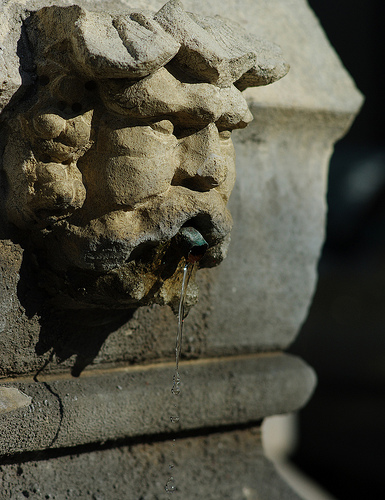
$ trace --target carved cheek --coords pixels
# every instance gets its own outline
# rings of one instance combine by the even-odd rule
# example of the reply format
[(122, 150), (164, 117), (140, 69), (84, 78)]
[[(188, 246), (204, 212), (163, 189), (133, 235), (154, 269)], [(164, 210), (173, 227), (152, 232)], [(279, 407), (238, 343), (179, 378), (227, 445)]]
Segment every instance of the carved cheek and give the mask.
[(145, 126), (123, 127), (119, 121), (110, 118), (101, 125), (97, 141), (97, 151), (103, 154), (110, 153), (111, 156), (126, 156), (147, 158), (148, 157), (156, 157), (166, 155), (173, 151), (177, 144), (177, 138), (170, 133), (163, 133), (155, 130), (151, 127), (146, 125)]
[(105, 175), (106, 185), (109, 191), (109, 195), (115, 204), (133, 207), (137, 203), (144, 201), (149, 197), (163, 193), (170, 187), (176, 165), (176, 161), (172, 157), (159, 155), (159, 157), (147, 158), (142, 158), (126, 156), (121, 156), (107, 159), (105, 166)]
[(98, 152), (103, 154), (99, 157), (99, 181), (106, 187), (108, 199), (115, 204), (132, 207), (137, 203), (144, 201), (149, 197), (163, 193), (169, 188), (177, 165), (175, 151), (177, 140), (172, 134), (167, 134), (154, 130), (149, 126), (137, 126), (133, 127), (118, 128), (106, 127), (99, 132), (97, 147)]

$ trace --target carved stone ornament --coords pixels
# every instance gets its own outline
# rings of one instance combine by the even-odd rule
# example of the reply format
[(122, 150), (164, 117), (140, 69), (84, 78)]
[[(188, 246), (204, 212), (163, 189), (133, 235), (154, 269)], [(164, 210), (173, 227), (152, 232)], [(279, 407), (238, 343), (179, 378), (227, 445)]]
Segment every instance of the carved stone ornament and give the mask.
[[(277, 46), (245, 33), (241, 27), (218, 17), (208, 18), (185, 12), (180, 2), (171, 0), (158, 12), (136, 11), (121, 15), (88, 11), (76, 5), (65, 7), (51, 6), (32, 13), (25, 22), (25, 31), (34, 61), (34, 81), (4, 109), (1, 127), (5, 145), (2, 162), (6, 183), (6, 215), (33, 251), (42, 283), (58, 304), (72, 308), (127, 308), (154, 303), (174, 306), (179, 298), (183, 267), (186, 259), (179, 236), (182, 227), (190, 226), (198, 230), (209, 245), (198, 267), (211, 267), (220, 263), (226, 254), (232, 222), (226, 205), (235, 180), (235, 157), (231, 137), (232, 130), (245, 127), (252, 117), (241, 91), (250, 86), (266, 85), (284, 76), (288, 69)], [(193, 285), (189, 287), (188, 305), (196, 302), (196, 291)]]

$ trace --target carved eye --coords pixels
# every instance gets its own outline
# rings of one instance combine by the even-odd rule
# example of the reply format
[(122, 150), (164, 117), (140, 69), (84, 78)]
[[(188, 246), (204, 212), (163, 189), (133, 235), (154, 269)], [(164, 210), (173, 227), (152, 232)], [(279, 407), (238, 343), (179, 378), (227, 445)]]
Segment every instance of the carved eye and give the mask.
[(220, 132), (219, 131), (219, 135), (220, 139), (225, 140), (227, 140), (231, 138), (231, 132), (227, 130), (225, 130)]
[(171, 121), (167, 120), (161, 120), (161, 121), (151, 124), (151, 128), (156, 131), (168, 135), (173, 133), (174, 129), (174, 127)]
[(51, 92), (52, 96), (60, 102), (71, 103), (78, 103), (82, 102), (84, 95), (85, 90), (83, 82), (79, 78), (75, 76), (69, 76), (66, 75), (59, 77), (53, 81), (50, 87)]

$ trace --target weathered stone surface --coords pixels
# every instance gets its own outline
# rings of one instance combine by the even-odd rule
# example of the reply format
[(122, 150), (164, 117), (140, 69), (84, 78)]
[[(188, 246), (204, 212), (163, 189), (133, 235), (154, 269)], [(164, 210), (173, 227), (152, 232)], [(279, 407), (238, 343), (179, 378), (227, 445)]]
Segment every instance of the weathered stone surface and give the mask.
[[(218, 16), (214, 18), (208, 18), (185, 12), (180, 0), (172, 0), (160, 9), (154, 17), (160, 24), (180, 42), (181, 48), (176, 57), (176, 61), (187, 74), (198, 75), (219, 86), (226, 87), (233, 83), (242, 90), (248, 86), (263, 85), (270, 83), (283, 77), (288, 72), (288, 65), (283, 60), (279, 47), (254, 38), (242, 30), (239, 25), (224, 21)], [(271, 57), (263, 62), (263, 52), (269, 52), (274, 54), (275, 58)]]
[[(105, 12), (90, 12), (76, 5), (66, 7), (47, 7), (40, 10), (33, 16), (28, 26), (29, 37), (35, 48), (35, 59), (41, 71), (51, 76), (57, 64), (67, 67), (81, 66), (82, 70), (90, 78), (128, 78), (136, 80), (154, 72), (169, 62), (178, 52), (180, 45), (172, 36), (168, 35), (150, 15), (140, 13), (114, 16)], [(68, 48), (66, 52), (62, 51), (64, 47)]]
[[(5, 455), (51, 448), (64, 448), (137, 436), (151, 435), (259, 421), (266, 416), (294, 411), (305, 404), (314, 389), (315, 381), (314, 373), (300, 358), (279, 354), (209, 359), (182, 363), (180, 369), (182, 390), (176, 402), (171, 392), (174, 363), (126, 368), (105, 371), (85, 372), (79, 379), (37, 376), (39, 382), (28, 380), (2, 381), (3, 387), (16, 387), (32, 398), (31, 406), (0, 417), (1, 434), (0, 439), (0, 454)], [(169, 418), (176, 410), (180, 416), (178, 424), (171, 423)], [(177, 410), (172, 406), (175, 402), (178, 406)]]
[[(287, 347), (294, 338), (307, 313), (316, 281), (316, 269), (324, 234), (326, 207), (327, 169), (334, 142), (340, 138), (349, 127), (362, 102), (362, 97), (327, 40), (318, 22), (304, 1), (287, 2), (279, 0), (245, 1), (240, 10), (238, 2), (226, 2), (226, 15), (242, 23), (245, 30), (273, 41), (283, 48), (290, 70), (286, 77), (270, 86), (248, 89), (244, 93), (255, 119), (242, 134), (233, 133), (237, 165), (237, 179), (229, 204), (234, 222), (228, 257), (218, 268), (210, 271), (210, 282), (208, 286), (210, 309), (201, 301), (189, 316), (189, 321), (197, 321), (198, 316), (206, 313), (207, 340), (205, 349), (226, 353), (230, 348), (247, 351), (257, 345), (259, 349), (267, 350)], [(185, 1), (186, 9), (212, 15), (221, 8), (217, 2)]]
[[(23, 498), (66, 500), (75, 498), (99, 500), (167, 500), (171, 495), (165, 492), (165, 485), (172, 472), (177, 490), (172, 494), (175, 498), (187, 500), (209, 499), (214, 500), (298, 500), (301, 498), (289, 488), (278, 475), (273, 466), (263, 455), (259, 428), (252, 428), (247, 430), (210, 434), (199, 437), (187, 437), (180, 439), (127, 445), (112, 449), (104, 448), (86, 453), (78, 453), (65, 456), (56, 456), (49, 459), (42, 454), (39, 461), (32, 457), (27, 463), (0, 465), (0, 474), (3, 499)], [(169, 466), (171, 461), (176, 465), (171, 472)]]
[[(209, 290), (211, 308), (207, 315), (207, 349), (227, 354), (229, 346), (237, 344), (239, 350), (246, 351), (257, 345), (264, 350), (286, 347), (294, 338), (301, 323), (305, 319), (317, 278), (316, 263), (323, 242), (326, 207), (327, 171), (333, 141), (341, 129), (341, 123), (348, 123), (349, 117), (319, 111), (315, 117), (313, 112), (287, 109), (275, 110), (254, 104), (250, 106), (256, 118), (244, 132), (244, 138), (238, 137), (236, 144), (237, 160), (241, 166), (229, 205), (235, 220), (228, 256), (220, 268), (211, 270), (212, 277)], [(193, 321), (206, 304), (200, 303), (197, 310), (191, 311), (189, 320)], [(256, 150), (252, 149), (252, 143), (260, 144)], [(268, 119), (274, 114), (275, 120)], [(237, 334), (235, 341), (233, 331)]]
[[(36, 11), (43, 7), (31, 23), (32, 36), (38, 52), (37, 59), (41, 68), (53, 70), (52, 63), (58, 59), (65, 65), (80, 66), (93, 78), (129, 77), (136, 79), (151, 73), (165, 64), (180, 52), (173, 64), (181, 63), (181, 69), (191, 73), (195, 78), (199, 73), (201, 80), (228, 86), (236, 81), (237, 87), (246, 72), (247, 84), (242, 83), (242, 89), (248, 86), (268, 84), (284, 76), (288, 69), (279, 47), (249, 34), (238, 24), (225, 20), (218, 16), (209, 18), (184, 11), (182, 3), (178, 1), (170, 1), (155, 15), (156, 9), (164, 5), (153, 6), (153, 12), (149, 11), (150, 3), (137, 2), (137, 7), (146, 6), (144, 11), (132, 10), (123, 2), (104, 2), (102, 7), (98, 2), (78, 1), (78, 5), (45, 7), (45, 0), (24, 1), (20, 3), (14, 0), (2, 0), (2, 24), (6, 29), (2, 33), (2, 56), (0, 68), (2, 79), (3, 103), (7, 103), (22, 82), (17, 70), (16, 46), (21, 30), (21, 24), (31, 11)], [(24, 67), (26, 73), (33, 71), (33, 63)], [(107, 14), (109, 10), (125, 14)], [(31, 81), (27, 74), (22, 74), (23, 78)], [(91, 5), (93, 11), (84, 10)], [(163, 30), (157, 19), (164, 24)], [(59, 18), (61, 24), (55, 27)], [(61, 47), (66, 47), (67, 51), (62, 51)], [(69, 58), (70, 51), (74, 59)]]

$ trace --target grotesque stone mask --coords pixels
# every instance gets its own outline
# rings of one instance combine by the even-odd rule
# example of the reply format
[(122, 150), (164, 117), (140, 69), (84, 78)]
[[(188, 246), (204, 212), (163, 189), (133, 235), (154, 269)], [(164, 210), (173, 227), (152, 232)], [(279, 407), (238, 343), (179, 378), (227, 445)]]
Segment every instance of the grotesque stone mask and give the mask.
[[(201, 268), (220, 264), (226, 253), (232, 221), (226, 206), (235, 180), (235, 159), (231, 130), (245, 127), (252, 118), (241, 91), (247, 87), (268, 84), (283, 76), (288, 69), (275, 45), (250, 37), (239, 27), (218, 18), (206, 18), (187, 13), (178, 1), (170, 1), (158, 13), (138, 12), (123, 15), (89, 12), (77, 6), (44, 8), (31, 15), (25, 26), (36, 66), (36, 82), (16, 104), (4, 125), (6, 136), (3, 165), (7, 181), (7, 219), (25, 234), (34, 249), (47, 291), (64, 307), (128, 308), (153, 303), (175, 305), (179, 296), (182, 271), (186, 257), (179, 236), (181, 227), (190, 226), (198, 230), (208, 243), (208, 249), (199, 264)], [(196, 300), (194, 287), (190, 287), (189, 304)]]

